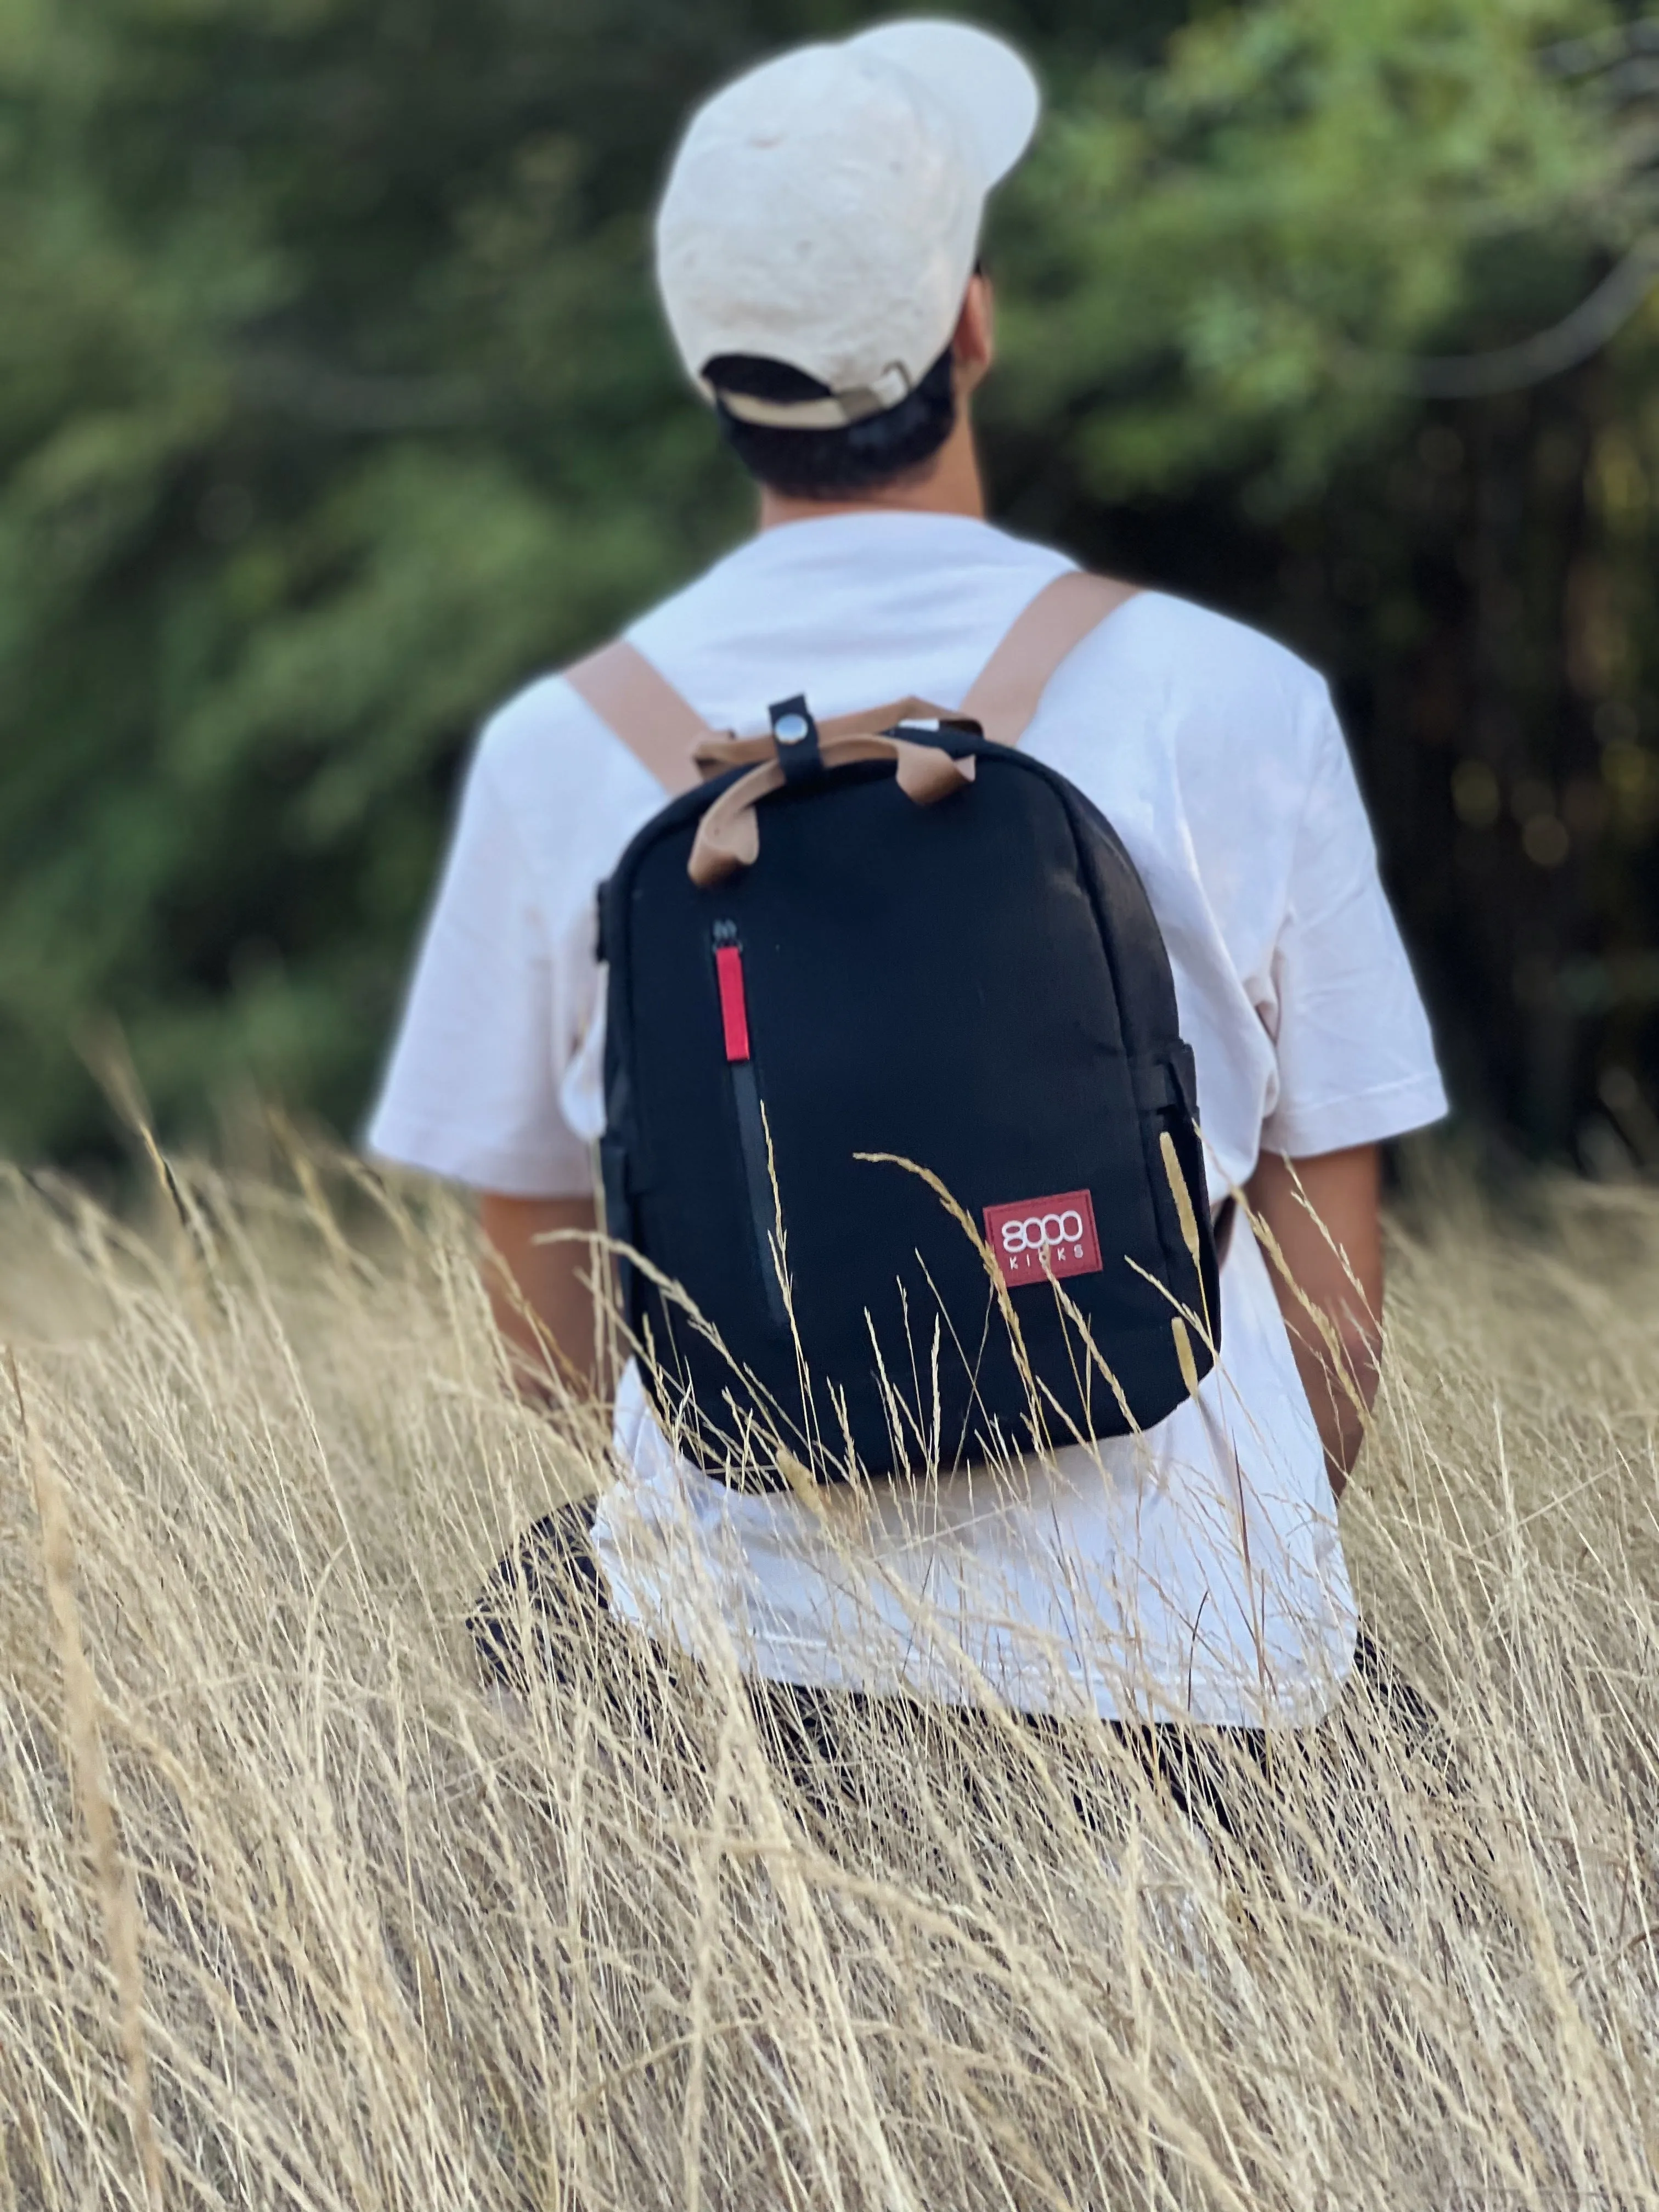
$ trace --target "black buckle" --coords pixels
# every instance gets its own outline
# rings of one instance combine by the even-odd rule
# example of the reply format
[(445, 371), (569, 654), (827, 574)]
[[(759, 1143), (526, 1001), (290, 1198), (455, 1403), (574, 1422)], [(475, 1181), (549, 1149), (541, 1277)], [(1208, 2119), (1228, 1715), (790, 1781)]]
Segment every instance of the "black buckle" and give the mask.
[(823, 764), (818, 729), (803, 694), (772, 705), (769, 709), (776, 754), (788, 785), (811, 779), (822, 772)]

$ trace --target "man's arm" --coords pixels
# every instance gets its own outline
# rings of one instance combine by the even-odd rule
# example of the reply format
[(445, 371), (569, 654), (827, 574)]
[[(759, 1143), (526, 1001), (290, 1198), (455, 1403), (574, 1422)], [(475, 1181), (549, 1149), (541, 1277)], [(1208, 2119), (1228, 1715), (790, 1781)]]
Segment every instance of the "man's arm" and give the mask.
[(552, 1393), (556, 1376), (579, 1396), (592, 1395), (599, 1381), (600, 1359), (591, 1279), (594, 1267), (605, 1263), (587, 1237), (596, 1229), (596, 1209), (592, 1199), (520, 1199), (486, 1192), (480, 1200), (479, 1220), (486, 1246), (484, 1278), (496, 1324), (507, 1346), (516, 1382), (526, 1399), (545, 1401)]
[[(1252, 1210), (1276, 1243), (1291, 1281), (1288, 1282), (1269, 1251), (1269, 1266), (1297, 1364), (1324, 1449), (1333, 1492), (1340, 1498), (1364, 1440), (1365, 1419), (1355, 1398), (1370, 1412), (1380, 1376), (1383, 1273), (1380, 1218), (1380, 1156), (1377, 1146), (1367, 1145), (1293, 1161), (1264, 1152), (1246, 1192)], [(1307, 1308), (1310, 1305), (1328, 1322), (1335, 1340), (1334, 1349)]]
[[(1295, 1161), (1264, 1153), (1246, 1192), (1251, 1206), (1277, 1244), (1296, 1290), (1269, 1261), (1298, 1368), (1325, 1449), (1333, 1490), (1340, 1496), (1364, 1439), (1364, 1420), (1353, 1397), (1370, 1407), (1379, 1380), (1382, 1287), (1378, 1149), (1367, 1146)], [(592, 1392), (599, 1375), (599, 1350), (590, 1278), (595, 1258), (585, 1236), (596, 1227), (595, 1208), (589, 1199), (525, 1200), (485, 1193), (480, 1204), (480, 1223), (489, 1251), (485, 1273), (493, 1314), (511, 1352), (515, 1376), (528, 1396), (547, 1396), (556, 1372), (580, 1394)], [(1335, 1354), (1297, 1290), (1335, 1332)], [(538, 1242), (562, 1231), (584, 1232), (561, 1241)]]

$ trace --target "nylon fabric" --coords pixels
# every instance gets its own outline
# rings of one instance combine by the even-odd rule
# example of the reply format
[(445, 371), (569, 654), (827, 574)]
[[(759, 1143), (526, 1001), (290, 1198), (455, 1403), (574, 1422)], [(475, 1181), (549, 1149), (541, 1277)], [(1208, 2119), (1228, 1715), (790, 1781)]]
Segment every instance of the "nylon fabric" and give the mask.
[[(1200, 1157), (1179, 1071), (1153, 1079), (1148, 1065), (1188, 1068), (1164, 950), (1144, 890), (1108, 824), (1061, 776), (990, 741), (946, 732), (912, 741), (941, 763), (959, 751), (979, 773), (950, 798), (919, 810), (878, 763), (860, 762), (769, 795), (751, 864), (701, 884), (687, 870), (693, 839), (763, 770), (673, 801), (632, 843), (606, 888), (608, 1133), (629, 1158), (629, 1224), (652, 1272), (635, 1271), (629, 1316), (660, 1418), (705, 1471), (752, 1488), (777, 1487), (780, 1449), (824, 1480), (892, 1477), (996, 1462), (1030, 1447), (1122, 1434), (1161, 1420), (1189, 1386), (1171, 1315), (1219, 1315)], [(988, 1208), (1086, 1189), (1099, 1231), (1102, 1263), (1057, 1286), (1040, 1272), (1011, 1294), (993, 1288), (977, 1228)], [(742, 1082), (727, 1063), (722, 988), (739, 947), (746, 1014)], [(1161, 1140), (1169, 1134), (1203, 1226), (1198, 1251), (1185, 1243)], [(1213, 1364), (1214, 1325), (1205, 1321), (1196, 1371)]]

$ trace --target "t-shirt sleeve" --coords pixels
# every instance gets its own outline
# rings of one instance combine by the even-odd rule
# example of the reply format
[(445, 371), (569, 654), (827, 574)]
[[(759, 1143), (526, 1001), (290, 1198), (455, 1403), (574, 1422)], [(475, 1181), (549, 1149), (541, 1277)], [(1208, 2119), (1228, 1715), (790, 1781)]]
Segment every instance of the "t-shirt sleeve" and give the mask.
[(385, 1159), (509, 1196), (585, 1196), (593, 1188), (588, 1149), (560, 1111), (560, 1083), (589, 1009), (573, 1005), (573, 968), (570, 948), (557, 945), (536, 895), (520, 830), (496, 781), (487, 735), (472, 763), (437, 899), (429, 919), (380, 1096), (366, 1134), (368, 1151)]
[(1328, 699), (1321, 699), (1312, 776), (1292, 852), (1284, 916), (1272, 958), (1268, 1003), (1261, 1010), (1276, 1048), (1279, 1090), (1261, 1133), (1263, 1149), (1297, 1158), (1397, 1136), (1441, 1118), (1447, 1108), (1426, 1014), (1378, 874), (1374, 842), (1345, 740)]

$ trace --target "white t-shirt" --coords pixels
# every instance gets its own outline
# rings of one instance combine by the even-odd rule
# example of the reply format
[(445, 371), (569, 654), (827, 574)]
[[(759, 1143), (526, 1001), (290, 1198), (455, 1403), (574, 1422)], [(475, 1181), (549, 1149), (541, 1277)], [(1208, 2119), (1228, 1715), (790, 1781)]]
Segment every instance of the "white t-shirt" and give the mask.
[[(998, 1693), (1019, 1707), (1248, 1724), (1309, 1722), (1327, 1709), (1351, 1663), (1355, 1620), (1322, 1452), (1261, 1252), (1240, 1233), (1224, 1271), (1221, 1364), (1197, 1396), (1143, 1437), (1060, 1450), (1010, 1479), (969, 1473), (860, 1494), (742, 1496), (675, 1457), (630, 1370), (617, 1404), (617, 1480), (601, 1502), (595, 1534), (617, 1613), (701, 1657), (735, 1650), (740, 1665), (780, 1680), (958, 1698)], [(1392, 1136), (1438, 1118), (1445, 1104), (1423, 1007), (1378, 878), (1370, 829), (1325, 685), (1305, 665), (1255, 631), (1151, 591), (1132, 599), (1078, 648), (1052, 681), (1023, 743), (1104, 811), (1141, 872), (1170, 952), (1184, 1035), (1194, 1048), (1213, 1199), (1249, 1177), (1262, 1149), (1297, 1158)], [(368, 1143), (380, 1156), (508, 1195), (586, 1194), (602, 1114), (594, 890), (664, 796), (647, 773), (562, 678), (548, 677), (507, 703), (484, 730)], [(632, 627), (630, 640), (714, 727), (763, 731), (768, 702), (803, 691), (821, 719), (911, 693), (954, 707), (1024, 605), (1071, 563), (1061, 555), (954, 515), (872, 511), (794, 523), (762, 533)]]

